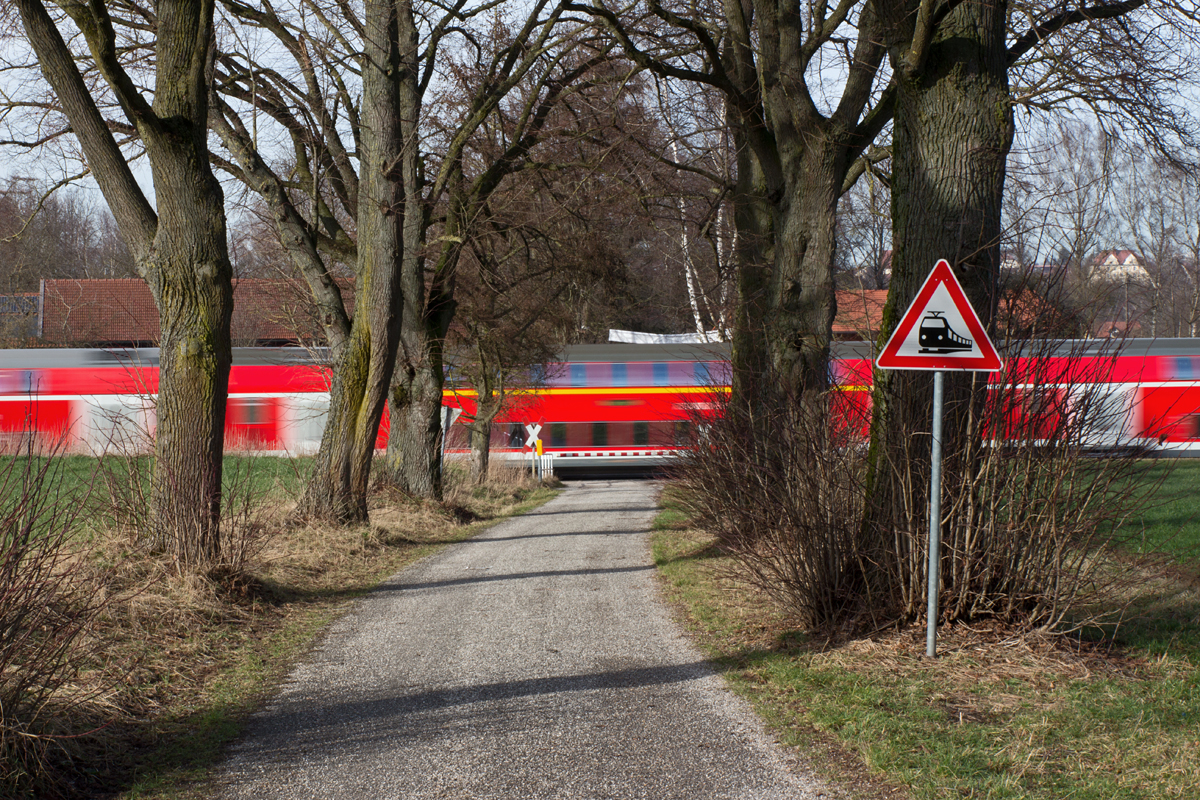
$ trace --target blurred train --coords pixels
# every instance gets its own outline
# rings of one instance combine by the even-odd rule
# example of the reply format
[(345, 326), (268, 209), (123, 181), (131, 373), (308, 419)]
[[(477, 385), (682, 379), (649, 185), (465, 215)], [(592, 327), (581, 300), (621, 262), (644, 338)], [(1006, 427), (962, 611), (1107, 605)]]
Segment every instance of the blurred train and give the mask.
[[(729, 384), (728, 345), (608, 345), (570, 347), (560, 363), (548, 365), (535, 382), (536, 388), (512, 394), (493, 428), (493, 455), (500, 457), (527, 457), (532, 431), (560, 465), (650, 465), (666, 462), (691, 439), (689, 427), (699, 414), (718, 406)], [(1048, 437), (1058, 424), (1084, 412), (1091, 417), (1090, 444), (1100, 450), (1136, 444), (1169, 455), (1200, 455), (1200, 339), (1035, 342), (1010, 358), (1001, 376), (1010, 402), (1004, 435), (1010, 438)], [(154, 404), (158, 375), (157, 350), (125, 350), (37, 349), (0, 351), (0, 449), (9, 451), (33, 437), (45, 445), (62, 440), (71, 451), (96, 453), (147, 449), (155, 428)], [(329, 373), (318, 354), (295, 348), (237, 348), (230, 379), (226, 439), (229, 450), (300, 455), (316, 451), (327, 415)], [(869, 413), (872, 352), (867, 342), (838, 342), (831, 368), (832, 382), (849, 402), (844, 407)], [(467, 440), (464, 424), (475, 410), (474, 394), (456, 381), (450, 370), (443, 405), (461, 414), (446, 436), (448, 452), (465, 452)], [(386, 446), (386, 418), (376, 445)], [(862, 432), (861, 418), (848, 426)]]

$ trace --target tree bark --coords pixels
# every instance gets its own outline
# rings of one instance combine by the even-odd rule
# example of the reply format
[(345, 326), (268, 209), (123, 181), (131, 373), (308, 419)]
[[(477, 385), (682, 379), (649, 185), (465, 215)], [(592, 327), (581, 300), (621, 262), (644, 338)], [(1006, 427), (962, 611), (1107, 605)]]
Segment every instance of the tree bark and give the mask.
[[(973, 307), (988, 328), (997, 308), (1001, 213), (1006, 160), (1014, 132), (1004, 39), (1007, 4), (1001, 0), (960, 4), (935, 28), (926, 51), (921, 50), (920, 16), (912, 3), (880, 3), (886, 20), (897, 87), (893, 153), (893, 272), (879, 340), (885, 342), (938, 258), (948, 259)], [(928, 486), (929, 434), (932, 382), (928, 373), (875, 370), (865, 530), (918, 549), (928, 525), (924, 517)], [(972, 390), (972, 374), (952, 372), (945, 383), (944, 450), (948, 460), (944, 475), (966, 466), (953, 464), (972, 434), (970, 423), (984, 394)], [(907, 614), (919, 613), (922, 598), (907, 597)]]
[(361, 139), (361, 172), (358, 190), (358, 228), (356, 306), (350, 336), (334, 365), (328, 419), (301, 511), (310, 516), (342, 523), (366, 521), (370, 468), (398, 348), (402, 309), (396, 301), (400, 288), (404, 227), (407, 223), (406, 181), (396, 179), (408, 164), (400, 161), (416, 144), (406, 140), (407, 131), (415, 128), (415, 109), (404, 93), (405, 84), (415, 81), (416, 40), (393, 1), (368, 0), (364, 7), (364, 52), (361, 60), (363, 88)]
[(228, 257), (222, 189), (210, 170), (207, 146), (208, 81), (213, 41), (213, 4), (204, 0), (172, 0), (158, 5), (153, 104), (147, 103), (119, 62), (115, 31), (104, 4), (72, 4), (63, 7), (82, 33), (94, 63), (144, 143), (156, 189), (157, 215), (143, 195), (87, 88), (57, 28), (40, 2), (20, 0), (17, 8), (46, 80), (55, 90), (121, 232), (153, 294), (159, 312), (162, 335), (154, 466), (150, 491), (151, 539), (189, 569), (216, 564), (221, 556), (220, 521), (224, 420), (231, 358), (232, 268)]
[(444, 342), (456, 309), (454, 298), (455, 280), (464, 229), (464, 202), (461, 167), (452, 165), (449, 170), (451, 188), (439, 256), (432, 269), (433, 278), (427, 290), (425, 284), (424, 263), (425, 227), (406, 242), (406, 266), (403, 274), (404, 318), (401, 335), (401, 353), (393, 379), (388, 408), (392, 424), (387, 453), (387, 476), (401, 490), (419, 497), (440, 500), (442, 496), (441, 412), (444, 381)]
[[(738, 238), (737, 254), (739, 301), (733, 336), (733, 407), (752, 410), (764, 403), (782, 403), (825, 390), (836, 303), (833, 280), (837, 204), (851, 166), (887, 121), (887, 107), (867, 111), (872, 82), (885, 52), (877, 37), (873, 5), (863, 4), (858, 23), (860, 32), (840, 103), (829, 115), (823, 114), (808, 91), (806, 74), (836, 15), (848, 13), (849, 6), (841, 6), (829, 20), (806, 20), (799, 5), (778, 0), (725, 2), (727, 42), (722, 54), (722, 81), (693, 74), (677, 76), (712, 81), (728, 98), (727, 122), (733, 129), (739, 177), (731, 195)], [(639, 59), (648, 69), (657, 69), (651, 61)]]
[(492, 427), (492, 422), (477, 419), (470, 428), (471, 469), (470, 474), (472, 484), (477, 486), (482, 485), (486, 482), (490, 467), (490, 443)]
[[(414, 269), (405, 279), (405, 318), (406, 324), (402, 333), (402, 351), (393, 380), (389, 410), (393, 424), (388, 446), (388, 475), (401, 489), (416, 496), (441, 500), (442, 494), (441, 447), (441, 413), (444, 383), (443, 358), (444, 341), (454, 312), (454, 302), (436, 278), (426, 303), (422, 272)], [(448, 270), (442, 259), (434, 274), (445, 279)]]
[(154, 471), (151, 484), (151, 501), (155, 540), (187, 565), (213, 564), (220, 559), (221, 543), (219, 534), (225, 413), (231, 362), (232, 268), (228, 257), (222, 189), (208, 168), (203, 116), (197, 125), (194, 121), (186, 134), (148, 148), (154, 172), (160, 224), (150, 253), (142, 268), (158, 308), (161, 322), (160, 365)]

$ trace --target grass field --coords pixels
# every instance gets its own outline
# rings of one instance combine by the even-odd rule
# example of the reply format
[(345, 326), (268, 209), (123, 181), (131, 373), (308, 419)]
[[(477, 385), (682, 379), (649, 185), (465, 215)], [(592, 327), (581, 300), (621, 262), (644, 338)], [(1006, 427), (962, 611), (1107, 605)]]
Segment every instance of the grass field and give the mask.
[[(109, 487), (109, 478), (124, 481), (135, 473), (148, 478), (149, 457), (108, 457), (101, 459), (78, 454), (47, 459), (37, 458), (38, 464), (47, 464), (56, 477), (47, 484), (64, 497), (82, 499), (90, 496), (103, 499)], [(261, 497), (274, 493), (293, 494), (303, 486), (312, 462), (311, 458), (288, 458), (232, 455), (225, 458), (223, 472), (225, 487), (236, 497), (249, 495)], [(24, 457), (0, 456), (0, 477), (9, 473), (8, 467), (16, 460)], [(0, 483), (0, 490), (11, 495), (19, 490), (18, 481), (12, 480)], [(22, 470), (11, 470), (14, 480)]]
[(1133, 524), (1145, 527), (1144, 545), (1166, 552), (1161, 569), (1149, 574), (1135, 597), (1110, 598), (1113, 606), (1126, 608), (1119, 625), (1086, 637), (1037, 638), (983, 625), (941, 630), (938, 660), (924, 659), (924, 626), (886, 631), (834, 644), (803, 635), (764, 598), (737, 580), (734, 566), (717, 551), (710, 536), (689, 528), (683, 515), (670, 507), (658, 518), (653, 553), (679, 611), (737, 690), (751, 700), (780, 737), (812, 756), (819, 771), (861, 798), (1026, 798), (1031, 799), (1200, 798), (1200, 528), (1193, 517), (1200, 480), (1200, 463), (1180, 462), (1166, 478), (1160, 502)]
[(1195, 563), (1200, 559), (1200, 459), (1162, 460), (1152, 466), (1147, 477), (1151, 479), (1163, 478), (1164, 484), (1156, 502), (1128, 524), (1132, 530), (1145, 536), (1144, 550), (1168, 554), (1180, 564)]

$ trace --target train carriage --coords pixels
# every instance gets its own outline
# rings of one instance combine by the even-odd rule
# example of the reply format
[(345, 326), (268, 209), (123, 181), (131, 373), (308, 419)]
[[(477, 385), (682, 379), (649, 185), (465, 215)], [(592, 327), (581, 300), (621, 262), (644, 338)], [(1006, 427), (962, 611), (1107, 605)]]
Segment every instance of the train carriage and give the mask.
[[(530, 389), (511, 395), (492, 432), (493, 453), (505, 458), (528, 455), (526, 425), (539, 426), (543, 449), (572, 466), (621, 461), (628, 463), (657, 463), (671, 456), (690, 439), (688, 428), (697, 413), (714, 408), (729, 386), (727, 345), (616, 345), (580, 345), (567, 350), (565, 361), (547, 366)], [(467, 445), (466, 429), (475, 410), (475, 394), (466, 387), (446, 391), (446, 404), (463, 412), (448, 438), (448, 450), (465, 452)]]
[[(542, 446), (563, 464), (614, 463), (663, 463), (690, 440), (689, 426), (696, 417), (716, 408), (729, 389), (728, 345), (609, 345), (570, 347), (561, 363), (549, 365), (525, 390), (512, 394), (493, 428), (493, 451), (500, 457), (525, 457), (529, 426), (539, 426)], [(1005, 386), (1001, 439), (1041, 440), (1086, 414), (1092, 430), (1087, 445), (1103, 450), (1135, 443), (1168, 455), (1200, 455), (1200, 339), (1032, 342), (1021, 352), (1009, 354), (1005, 372), (989, 378), (993, 387)], [(154, 404), (158, 373), (157, 350), (0, 350), (0, 445), (9, 450), (33, 440), (46, 446), (62, 440), (72, 452), (147, 450), (155, 427)], [(295, 348), (235, 348), (226, 425), (227, 445), (231, 450), (286, 454), (313, 453), (319, 445), (328, 406), (329, 371), (318, 354)], [(870, 408), (871, 352), (867, 342), (838, 342), (831, 367), (835, 423), (848, 437), (865, 436)], [(446, 437), (449, 452), (466, 450), (465, 426), (474, 410), (475, 397), (467, 387), (455, 385), (451, 370), (443, 404), (463, 412)], [(386, 419), (376, 445), (386, 446)]]

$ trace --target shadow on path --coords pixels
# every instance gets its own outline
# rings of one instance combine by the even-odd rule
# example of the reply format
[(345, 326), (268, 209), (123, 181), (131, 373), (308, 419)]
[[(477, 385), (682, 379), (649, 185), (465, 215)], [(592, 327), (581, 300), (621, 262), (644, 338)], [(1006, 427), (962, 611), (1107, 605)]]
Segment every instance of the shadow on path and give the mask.
[(551, 571), (474, 576), (470, 577), (420, 583), (391, 583), (380, 586), (375, 591), (380, 593), (441, 588), (469, 584), (551, 577), (560, 577), (584, 575), (600, 575), (652, 571), (654, 565), (637, 565), (639, 566)]

